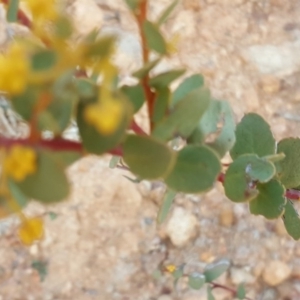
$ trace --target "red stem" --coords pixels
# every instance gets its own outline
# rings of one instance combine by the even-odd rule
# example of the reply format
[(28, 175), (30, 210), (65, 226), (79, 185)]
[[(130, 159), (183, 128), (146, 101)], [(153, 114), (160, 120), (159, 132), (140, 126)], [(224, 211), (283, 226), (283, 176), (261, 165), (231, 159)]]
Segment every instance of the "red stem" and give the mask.
[(134, 131), (136, 134), (143, 135), (147, 135), (147, 133), (138, 125), (134, 119), (133, 118), (130, 126), (130, 129)]

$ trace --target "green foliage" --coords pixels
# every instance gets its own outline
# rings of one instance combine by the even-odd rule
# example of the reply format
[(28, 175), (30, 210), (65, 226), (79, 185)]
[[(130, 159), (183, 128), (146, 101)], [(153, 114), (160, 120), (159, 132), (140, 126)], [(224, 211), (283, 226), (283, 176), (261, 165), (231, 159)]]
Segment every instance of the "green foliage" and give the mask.
[(295, 209), (291, 201), (287, 201), (285, 208), (284, 215), (283, 214), (284, 224), (287, 231), (295, 240), (299, 240), (300, 238), (300, 220), (298, 212)]
[(175, 152), (173, 151), (167, 146), (161, 142), (154, 139), (150, 137), (133, 135), (128, 135), (123, 145), (124, 154), (123, 158), (130, 168), (132, 172), (141, 177), (147, 179), (152, 179), (163, 178), (167, 176), (172, 169), (177, 156)]
[(176, 134), (186, 138), (190, 136), (197, 125), (201, 117), (207, 108), (209, 104), (210, 98), (208, 90), (204, 88), (200, 88), (192, 91), (188, 94), (180, 101), (176, 104), (172, 112), (159, 123), (158, 123), (153, 132), (153, 136), (165, 141), (172, 139)]
[[(165, 180), (166, 184), (172, 189), (176, 191), (188, 193), (197, 193), (206, 191), (210, 189), (213, 185), (218, 175), (221, 170), (221, 166), (217, 155), (211, 149), (206, 146), (187, 146), (180, 151), (179, 151), (176, 162), (174, 167)], [(198, 179), (201, 178), (201, 181)]]
[(174, 199), (177, 193), (171, 190), (167, 190), (165, 194), (158, 214), (157, 221), (159, 224), (163, 223), (167, 216), (170, 210)]
[(195, 272), (190, 275), (189, 274), (189, 278), (188, 282), (189, 286), (193, 289), (198, 290), (203, 287), (203, 286), (206, 282), (206, 278), (203, 274), (196, 272)]
[(24, 180), (20, 182), (15, 183), (22, 193), (29, 198), (39, 200), (44, 203), (49, 203), (58, 202), (64, 200), (68, 196), (69, 192), (69, 183), (66, 176), (64, 170), (64, 166), (51, 152), (43, 150), (38, 155), (38, 168), (35, 174), (30, 175)]
[(17, 20), (17, 16), (19, 4), (19, 0), (9, 0), (8, 2), (7, 17), (7, 21), (10, 22), (16, 22)]
[(206, 267), (203, 274), (204, 274), (206, 281), (207, 282), (211, 282), (215, 280), (228, 270), (230, 266), (230, 262), (229, 261), (224, 259), (225, 260), (221, 260), (208, 265)]
[(239, 156), (243, 154), (251, 153), (256, 154), (261, 157), (264, 156), (271, 155), (275, 153), (275, 140), (273, 136), (269, 126), (262, 117), (254, 113), (246, 114), (236, 128), (236, 142), (234, 146), (230, 152), (232, 158), (235, 159)]
[(243, 300), (245, 298), (246, 294), (245, 287), (244, 288), (244, 283), (242, 283), (238, 285), (237, 292), (237, 298), (241, 300)]
[(277, 168), (278, 176), (283, 185), (287, 188), (291, 188), (296, 187), (300, 185), (300, 155), (299, 156), (300, 148), (300, 139), (296, 138), (288, 138), (283, 140), (278, 143), (277, 152), (281, 154), (281, 152), (285, 154), (285, 158), (277, 163)]
[(285, 190), (281, 183), (274, 179), (269, 182), (264, 184), (257, 184), (257, 188), (259, 193), (255, 199), (250, 202), (250, 210), (252, 214), (257, 215), (262, 215), (268, 219), (272, 219), (280, 217), (284, 212), (286, 200), (284, 196)]
[(170, 4), (170, 5), (165, 8), (159, 17), (157, 23), (158, 26), (162, 25), (165, 21), (166, 22), (172, 12), (177, 5), (179, 1), (180, 0), (173, 0)]
[(147, 41), (147, 45), (149, 49), (156, 51), (158, 53), (163, 55), (167, 53), (167, 46), (163, 36), (162, 35), (158, 26), (150, 21), (146, 20), (143, 25), (143, 30)]

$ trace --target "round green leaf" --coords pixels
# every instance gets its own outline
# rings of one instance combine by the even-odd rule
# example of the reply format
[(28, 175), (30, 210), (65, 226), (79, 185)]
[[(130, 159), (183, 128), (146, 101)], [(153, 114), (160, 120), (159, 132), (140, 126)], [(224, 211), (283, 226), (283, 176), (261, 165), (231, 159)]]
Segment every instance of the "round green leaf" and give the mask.
[(281, 154), (281, 152), (285, 154), (285, 158), (276, 164), (277, 168), (278, 176), (283, 185), (287, 188), (292, 188), (297, 187), (300, 183), (300, 139), (298, 138), (288, 138), (280, 141), (277, 148), (277, 152)]
[(173, 167), (176, 157), (176, 152), (169, 148), (167, 145), (148, 136), (128, 135), (128, 136), (123, 145), (123, 149), (124, 153), (123, 157), (125, 162), (133, 173), (144, 179), (153, 179), (162, 178), (168, 174)]
[(205, 269), (204, 268), (204, 273), (203, 273), (206, 279), (206, 282), (211, 282), (218, 278), (219, 277), (225, 272), (227, 271), (230, 266), (230, 262), (226, 259), (221, 259), (223, 260), (220, 260), (211, 264), (207, 265)]
[(265, 184), (257, 184), (257, 188), (259, 192), (258, 196), (254, 199), (250, 201), (250, 210), (252, 214), (257, 215), (262, 215), (268, 219), (274, 219), (280, 217), (284, 212), (284, 208), (286, 203), (286, 199), (284, 195), (286, 191), (279, 181), (274, 179), (269, 182)]
[(27, 176), (23, 182), (14, 182), (26, 196), (33, 199), (38, 200), (45, 203), (51, 203), (61, 201), (67, 197), (69, 193), (69, 183), (64, 171), (64, 165), (51, 154), (53, 153), (46, 151), (38, 153), (37, 170), (34, 174)]
[(221, 165), (218, 157), (214, 151), (209, 148), (205, 146), (185, 146), (179, 153), (173, 170), (165, 180), (166, 184), (172, 189), (176, 191), (184, 192), (189, 193), (196, 193), (203, 192), (212, 188), (215, 181), (216, 181), (217, 177), (221, 170)]
[(234, 146), (230, 152), (232, 158), (235, 159), (241, 155), (249, 153), (254, 153), (261, 157), (264, 156), (271, 155), (275, 153), (275, 140), (272, 134), (269, 124), (260, 116), (254, 113), (246, 114), (236, 128), (236, 141)]
[(121, 89), (121, 90), (127, 97), (131, 102), (134, 108), (134, 113), (135, 113), (141, 108), (145, 101), (145, 98), (144, 91), (141, 85), (139, 83), (138, 85), (130, 86), (123, 86)]
[(157, 75), (149, 80), (149, 85), (157, 89), (165, 88), (169, 86), (172, 82), (185, 73), (185, 71), (184, 69), (181, 69), (177, 70), (173, 70), (167, 71), (163, 73)]
[(266, 182), (270, 180), (275, 174), (275, 169), (274, 164), (262, 158), (260, 158), (254, 154), (247, 154), (239, 157), (231, 163), (225, 175), (224, 185), (225, 191), (226, 196), (230, 199), (235, 202), (244, 202), (249, 200), (253, 198), (257, 195), (257, 190), (253, 189), (250, 185), (255, 181)]
[(293, 203), (291, 201), (287, 201), (285, 208), (285, 211), (283, 217), (285, 227), (290, 236), (292, 236), (295, 240), (299, 240), (300, 238), (300, 220), (299, 215), (295, 208), (294, 207)]
[(204, 285), (206, 281), (206, 277), (202, 274), (197, 272), (195, 272), (191, 274), (188, 279), (188, 284), (192, 289), (199, 290)]
[(53, 67), (57, 61), (57, 54), (55, 51), (51, 50), (45, 50), (43, 49), (34, 54), (31, 59), (31, 68), (35, 71), (44, 71)]

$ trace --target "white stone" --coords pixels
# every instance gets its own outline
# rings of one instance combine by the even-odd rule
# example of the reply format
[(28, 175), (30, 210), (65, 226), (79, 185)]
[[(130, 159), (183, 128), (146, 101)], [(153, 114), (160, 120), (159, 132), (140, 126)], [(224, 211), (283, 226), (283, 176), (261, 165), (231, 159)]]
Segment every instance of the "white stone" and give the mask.
[(300, 50), (300, 46), (295, 43), (283, 43), (285, 44), (277, 45), (268, 44), (264, 45), (254, 45), (250, 47), (245, 51), (243, 53), (244, 58), (250, 62), (254, 64), (259, 71), (264, 74), (269, 74), (282, 76), (291, 74), (298, 70), (300, 65), (300, 57), (298, 54)]
[(186, 210), (181, 207), (176, 207), (174, 210), (172, 215), (167, 224), (166, 232), (169, 237), (174, 245), (178, 247), (182, 247), (185, 245), (196, 235), (198, 224), (197, 218), (190, 212)]
[(232, 267), (230, 271), (230, 277), (233, 284), (237, 285), (243, 282), (247, 284), (252, 284), (256, 282), (256, 278), (254, 276), (244, 269), (240, 268), (238, 268)]
[(262, 275), (263, 275), (263, 280), (268, 284), (271, 286), (275, 286), (278, 285), (288, 279), (291, 274), (292, 270), (290, 266), (283, 262), (276, 260), (274, 260), (267, 264), (265, 269)]

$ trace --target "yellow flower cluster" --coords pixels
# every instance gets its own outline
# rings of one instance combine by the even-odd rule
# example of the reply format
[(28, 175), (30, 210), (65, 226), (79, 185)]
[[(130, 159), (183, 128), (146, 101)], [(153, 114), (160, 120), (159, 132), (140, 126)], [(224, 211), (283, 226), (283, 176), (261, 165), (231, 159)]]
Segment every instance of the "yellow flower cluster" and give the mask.
[(4, 162), (4, 171), (6, 175), (12, 178), (17, 181), (21, 181), (25, 179), (29, 175), (34, 173), (36, 169), (36, 153), (30, 148), (19, 145), (14, 145), (10, 150), (6, 156)]
[(43, 221), (42, 219), (37, 217), (35, 218), (26, 218), (22, 213), (22, 222), (18, 230), (18, 235), (22, 243), (26, 245), (32, 245), (35, 241), (39, 240), (43, 237), (44, 231), (44, 226)]
[(177, 270), (177, 267), (175, 265), (171, 264), (167, 265), (164, 267), (165, 271), (172, 274), (173, 273)]
[(43, 20), (54, 20), (57, 16), (57, 10), (56, 5), (57, 5), (55, 0), (25, 0), (25, 2), (31, 13), (34, 20), (42, 19)]
[(85, 119), (92, 125), (101, 133), (104, 135), (109, 135), (116, 131), (117, 128), (120, 123), (122, 116), (122, 107), (121, 103), (120, 103), (115, 100), (111, 100), (109, 101), (105, 101), (102, 103), (96, 103), (88, 106), (85, 110)]
[(5, 91), (13, 95), (20, 94), (25, 90), (27, 82), (28, 75), (30, 71), (30, 66), (23, 47), (19, 43), (14, 43), (10, 45), (7, 53), (4, 55), (0, 55), (0, 90)]

